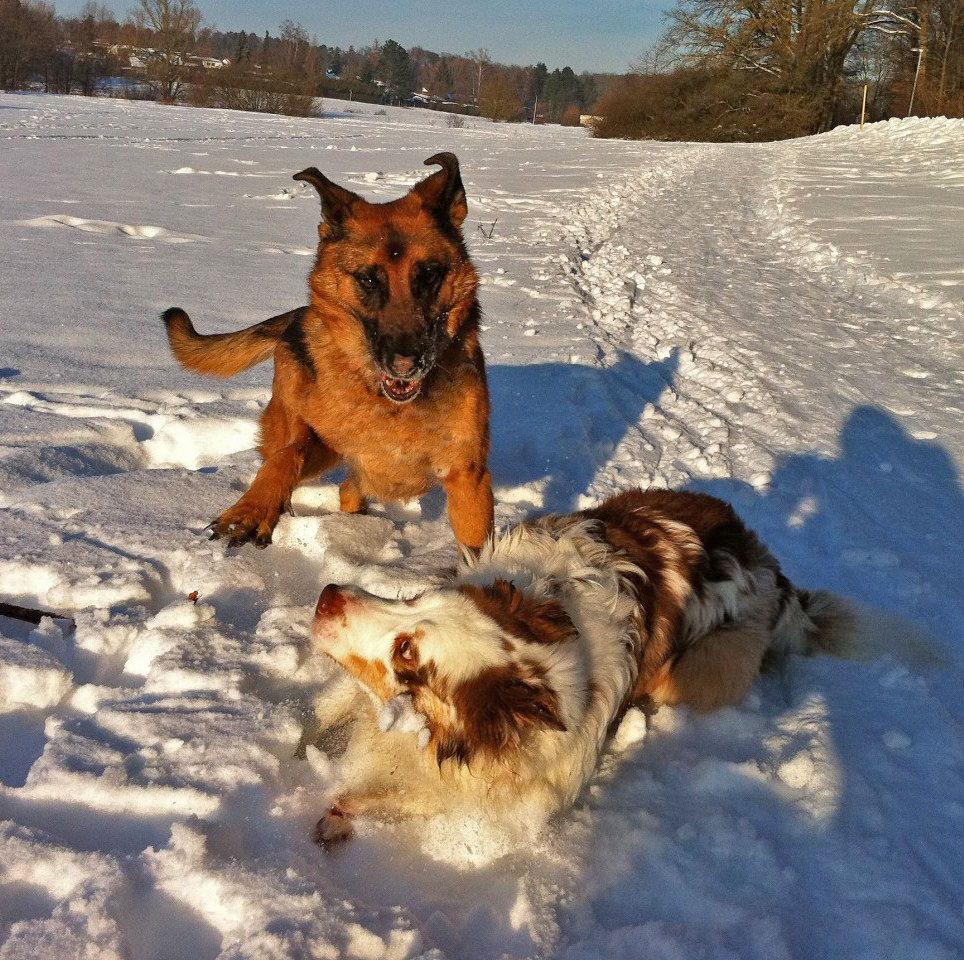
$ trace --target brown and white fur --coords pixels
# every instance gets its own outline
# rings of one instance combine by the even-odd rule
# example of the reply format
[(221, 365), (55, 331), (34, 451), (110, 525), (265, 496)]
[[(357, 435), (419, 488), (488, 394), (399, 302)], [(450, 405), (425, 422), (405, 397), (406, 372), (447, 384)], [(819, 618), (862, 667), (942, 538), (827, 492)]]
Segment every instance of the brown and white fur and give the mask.
[[(494, 809), (524, 807), (539, 820), (572, 804), (593, 772), (612, 726), (629, 705), (685, 704), (702, 712), (738, 702), (749, 690), (766, 656), (843, 649), (853, 624), (846, 604), (828, 594), (799, 591), (781, 574), (778, 563), (726, 503), (706, 495), (654, 490), (626, 492), (580, 514), (543, 516), (489, 540), (478, 556), (468, 556), (451, 584), (409, 600), (388, 600), (329, 584), (319, 598), (312, 630), (312, 650), (333, 658), (353, 676), (362, 695), (318, 703), (319, 723), (329, 727), (351, 716), (355, 721), (344, 762), (345, 782), (332, 810), (319, 822), (316, 838), (324, 844), (350, 835), (350, 815), (365, 811), (391, 815), (429, 815), (455, 808)], [(375, 716), (380, 705), (407, 693), (426, 720), (430, 747), (420, 750), (412, 734), (379, 731)]]

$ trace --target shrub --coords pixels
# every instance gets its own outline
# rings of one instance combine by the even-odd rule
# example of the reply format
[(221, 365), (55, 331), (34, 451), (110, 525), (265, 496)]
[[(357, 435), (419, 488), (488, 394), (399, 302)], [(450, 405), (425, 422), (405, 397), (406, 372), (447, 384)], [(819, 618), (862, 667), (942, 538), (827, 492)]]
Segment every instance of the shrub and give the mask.
[(641, 139), (716, 141), (754, 141), (779, 139), (807, 134), (816, 125), (820, 111), (818, 99), (779, 91), (744, 73), (730, 70), (679, 69), (667, 74), (629, 75), (615, 82), (593, 107), (592, 113), (600, 118), (594, 126), (595, 136)]
[(314, 82), (312, 78), (297, 77), (278, 72), (262, 73), (246, 70), (244, 64), (234, 64), (219, 70), (205, 71), (190, 88), (189, 100), (193, 105), (297, 116), (314, 116), (321, 110), (321, 101), (313, 95)]
[(478, 98), (479, 112), (483, 116), (496, 121), (508, 121), (518, 119), (522, 110), (522, 105), (514, 86), (509, 79), (501, 74), (493, 74), (483, 82)]
[(561, 119), (561, 126), (576, 127), (580, 125), (580, 119), (582, 115), (582, 109), (576, 104), (572, 104), (565, 109)]

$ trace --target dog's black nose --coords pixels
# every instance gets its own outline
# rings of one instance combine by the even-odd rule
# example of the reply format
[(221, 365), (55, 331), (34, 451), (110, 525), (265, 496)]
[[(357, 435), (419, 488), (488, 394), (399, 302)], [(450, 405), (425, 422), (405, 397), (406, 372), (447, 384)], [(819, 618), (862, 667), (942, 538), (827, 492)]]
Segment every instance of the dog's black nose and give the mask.
[(317, 603), (315, 613), (316, 617), (328, 617), (338, 615), (344, 608), (345, 604), (345, 600), (337, 585), (333, 584), (328, 584), (322, 590)]

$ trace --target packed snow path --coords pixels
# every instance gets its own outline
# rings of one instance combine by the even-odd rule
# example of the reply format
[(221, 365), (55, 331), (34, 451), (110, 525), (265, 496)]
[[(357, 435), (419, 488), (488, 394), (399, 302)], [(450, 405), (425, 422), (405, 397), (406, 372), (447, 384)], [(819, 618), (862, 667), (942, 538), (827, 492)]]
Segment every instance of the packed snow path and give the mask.
[[(964, 577), (962, 312), (964, 187), (961, 122), (896, 122), (768, 147), (595, 143), (578, 131), (483, 124), (450, 131), (437, 113), (392, 110), (300, 120), (69, 98), (0, 95), (0, 507), (0, 598), (74, 614), (76, 633), (0, 620), (0, 959), (69, 955), (144, 960), (301, 957), (584, 957), (949, 960), (964, 954)], [(353, 844), (329, 856), (307, 841), (332, 780), (331, 761), (316, 749), (295, 760), (307, 698), (337, 680), (327, 664), (300, 661), (299, 648), (320, 583), (349, 581), (387, 595), (414, 592), (455, 558), (441, 498), (341, 517), (332, 481), (301, 489), (270, 550), (227, 552), (198, 533), (252, 478), (254, 422), (269, 395), (267, 367), (226, 383), (193, 377), (172, 365), (156, 315), (177, 301), (207, 330), (237, 327), (302, 302), (318, 210), (315, 195), (293, 188), (289, 174), (310, 164), (372, 198), (392, 198), (425, 174), (420, 160), (442, 148), (460, 154), (470, 201), (469, 244), (483, 279), (484, 337), (493, 395), (493, 467), (500, 524), (538, 509), (572, 509), (632, 485), (683, 484), (731, 498), (800, 584), (834, 588), (874, 608), (881, 654), (867, 663), (809, 659), (762, 681), (744, 705), (704, 719), (665, 709), (648, 724), (631, 712), (583, 802), (544, 834), (481, 823), (361, 823)], [(888, 217), (902, 232), (868, 230)]]

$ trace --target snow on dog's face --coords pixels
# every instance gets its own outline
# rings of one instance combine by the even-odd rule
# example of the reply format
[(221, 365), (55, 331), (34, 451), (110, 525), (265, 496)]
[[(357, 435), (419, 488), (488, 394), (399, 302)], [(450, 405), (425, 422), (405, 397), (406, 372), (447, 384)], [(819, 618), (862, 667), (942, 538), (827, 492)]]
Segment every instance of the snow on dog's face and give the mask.
[(490, 586), (429, 591), (411, 600), (385, 600), (352, 588), (327, 585), (319, 597), (312, 629), (313, 649), (334, 659), (383, 702), (402, 694), (411, 694), (415, 708), (426, 716), (439, 764), (450, 757), (463, 764), (481, 753), (493, 758), (521, 744), (527, 732), (538, 729), (564, 731), (566, 727), (559, 692), (550, 684), (549, 663), (554, 648), (572, 639), (575, 630), (558, 602), (527, 597), (504, 580)]

